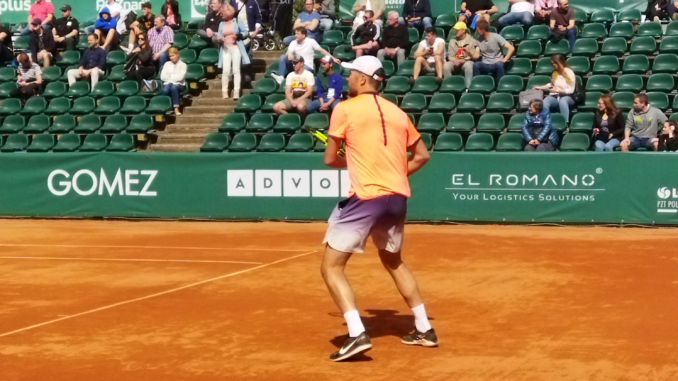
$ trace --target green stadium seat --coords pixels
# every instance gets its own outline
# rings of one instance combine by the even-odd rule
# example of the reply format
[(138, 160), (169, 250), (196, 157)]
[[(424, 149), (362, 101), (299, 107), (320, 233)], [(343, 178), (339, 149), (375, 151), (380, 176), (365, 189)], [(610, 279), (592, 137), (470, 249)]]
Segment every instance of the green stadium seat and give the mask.
[(575, 7), (571, 7), (573, 8), (575, 12), (575, 16), (576, 24), (580, 26), (586, 23), (588, 23), (588, 16), (587, 12), (581, 9)]
[(76, 134), (64, 134), (59, 137), (57, 144), (52, 148), (52, 152), (75, 152), (80, 146), (82, 144), (80, 135)]
[[(261, 107), (261, 113), (272, 113), (274, 112), (273, 108), (276, 103), (285, 99), (286, 98), (284, 94), (272, 94), (267, 96), (264, 103)], [(242, 112), (249, 112), (244, 109), (240, 109), (240, 110), (236, 107), (235, 111)], [(245, 97), (241, 97), (241, 100)], [(255, 111), (250, 111), (253, 112)]]
[(352, 45), (352, 37), (355, 31), (351, 30), (346, 33), (345, 38), (343, 42), (343, 44), (350, 45)]
[(433, 147), (433, 140), (431, 134), (427, 133), (421, 133), (421, 139), (424, 143), (428, 151), (431, 151)]
[[(385, 87), (383, 91), (384, 93), (401, 94), (407, 94), (410, 90), (410, 85), (409, 78), (401, 76), (395, 76), (390, 78), (387, 82)], [(453, 78), (452, 76), (447, 78)]]
[(66, 51), (62, 53), (61, 59), (56, 61), (56, 64), (61, 67), (66, 67), (74, 65), (79, 65), (81, 59), (81, 55), (80, 51), (76, 50), (72, 50), (70, 51)]
[(466, 141), (465, 151), (491, 151), (494, 146), (494, 140), (492, 135), (488, 133), (477, 133), (469, 135), (467, 142)]
[(652, 73), (675, 73), (678, 66), (678, 55), (669, 53), (661, 54), (656, 56), (653, 62), (652, 69)]
[(446, 126), (444, 117), (442, 113), (427, 113), (422, 115), (417, 125), (417, 130), (421, 132), (439, 133), (444, 130)]
[(503, 28), (500, 34), (507, 40), (513, 43), (521, 41), (525, 38), (525, 33), (523, 27), (518, 25), (510, 25), (512, 26), (507, 26)]
[(133, 80), (124, 80), (118, 84), (117, 90), (111, 95), (118, 97), (125, 98), (133, 96), (138, 94), (140, 89), (139, 90), (139, 85), (137, 81)]
[(175, 33), (174, 35), (174, 39), (173, 46), (177, 48), (178, 49), (185, 49), (189, 44), (190, 43), (188, 35), (187, 35), (183, 33)]
[(626, 39), (621, 37), (612, 37), (605, 39), (601, 48), (601, 55), (612, 55), (621, 56), (627, 52), (628, 48)]
[[(590, 38), (598, 40), (602, 40), (603, 38), (607, 37), (607, 29), (604, 24), (596, 22), (584, 25), (579, 38), (585, 39), (586, 38)], [(576, 42), (575, 45), (576, 48)]]
[[(466, 84), (465, 80), (463, 76), (449, 76), (446, 78), (444, 78), (439, 90), (440, 93), (449, 93), (458, 95), (466, 91)], [(393, 78), (390, 79), (393, 80)]]
[(633, 106), (635, 95), (635, 93), (628, 91), (618, 91), (612, 94), (612, 98), (616, 106), (621, 110), (625, 111), (629, 111)]
[(447, 131), (464, 132), (468, 132), (472, 131), (475, 127), (475, 121), (474, 116), (470, 113), (462, 113), (458, 112), (451, 115), (448, 121), (446, 129)]
[(559, 113), (553, 113), (551, 114), (552, 120), (552, 128), (557, 131), (562, 132), (567, 129), (567, 118), (563, 115)]
[(43, 133), (49, 129), (51, 125), (51, 119), (46, 115), (35, 115), (31, 117), (26, 126), (23, 130), (24, 133), (35, 134), (39, 134)]
[(116, 65), (112, 67), (112, 68), (108, 70), (108, 74), (106, 78), (106, 80), (114, 82), (120, 82), (126, 80), (127, 76), (127, 74), (123, 72), (124, 66), (125, 65)]
[(47, 102), (45, 98), (41, 97), (35, 96), (28, 99), (24, 105), (24, 106), (20, 113), (27, 116), (36, 115), (42, 113), (47, 107)]
[(544, 85), (551, 82), (551, 77), (547, 75), (535, 75), (531, 77), (530, 77), (527, 84), (526, 89), (532, 89), (535, 87)]
[(643, 74), (647, 73), (650, 69), (650, 62), (647, 56), (642, 54), (634, 54), (629, 56), (624, 60), (624, 64), (622, 70), (623, 74)]
[(598, 40), (591, 38), (579, 38), (575, 42), (572, 54), (576, 56), (580, 56), (593, 57), (598, 53)]
[(67, 67), (62, 70), (62, 76), (55, 80), (57, 80), (67, 83), (68, 81), (68, 74), (67, 76), (68, 71), (74, 69), (76, 70), (80, 67), (77, 65), (73, 65)]
[(484, 108), (485, 104), (485, 99), (483, 95), (478, 93), (466, 93), (461, 95), (457, 108), (458, 112), (474, 112), (478, 113)]
[(418, 42), (420, 41), (420, 37), (419, 32), (416, 28), (408, 28), (409, 42), (410, 45), (414, 45)]
[(87, 114), (93, 111), (96, 107), (96, 102), (94, 98), (90, 97), (80, 97), (75, 100), (72, 107), (69, 112), (69, 113), (77, 115), (82, 115)]
[(440, 27), (449, 32), (452, 27), (457, 21), (458, 14), (455, 12), (451, 12), (447, 13), (441, 14), (435, 19), (435, 26)]
[(326, 145), (322, 142), (319, 140), (317, 140), (313, 149), (314, 152), (325, 152), (326, 148)]
[(516, 75), (520, 76), (525, 77), (532, 73), (533, 69), (532, 64), (529, 58), (512, 58), (506, 65), (506, 74), (512, 75)]
[(103, 151), (106, 147), (108, 143), (105, 135), (101, 134), (90, 134), (86, 136), (84, 141), (82, 145), (79, 149), (80, 152), (96, 152)]
[(545, 41), (548, 39), (549, 25), (532, 25), (529, 29), (525, 38), (527, 40), (538, 40)]
[(586, 84), (585, 91), (598, 91), (608, 93), (614, 88), (612, 78), (610, 75), (602, 74), (596, 74), (591, 76), (588, 80)]
[[(219, 128), (219, 132), (233, 133), (242, 131), (247, 125), (246, 115), (243, 113), (231, 113), (226, 115), (220, 127)], [(298, 117), (298, 114), (286, 114), (280, 116), (293, 115)]]
[(461, 151), (463, 147), (463, 140), (461, 135), (452, 131), (447, 133), (443, 133), (438, 136), (434, 149), (434, 151), (445, 152), (450, 152)]
[(567, 61), (573, 71), (578, 75), (582, 76), (588, 74), (591, 69), (589, 57), (578, 56), (574, 56), (567, 59)]
[(678, 22), (673, 21), (669, 22), (669, 23), (665, 32), (665, 36), (678, 36)]
[(51, 100), (48, 107), (44, 111), (45, 114), (54, 116), (64, 114), (69, 111), (71, 107), (71, 102), (69, 98), (63, 97), (59, 97)]
[(108, 134), (115, 133), (120, 133), (127, 128), (128, 124), (127, 116), (120, 114), (115, 114), (113, 115), (109, 115), (105, 120), (103, 125), (100, 129), (100, 132)]
[(614, 56), (599, 56), (594, 62), (593, 68), (592, 70), (593, 74), (602, 74), (613, 75), (617, 73), (620, 68), (620, 62), (618, 57)]
[(600, 10), (593, 12), (590, 18), (590, 22), (593, 23), (597, 23), (610, 24), (615, 21), (614, 20), (614, 14), (612, 11), (608, 10)]
[(629, 91), (637, 93), (644, 89), (644, 84), (643, 77), (638, 74), (623, 74), (618, 78), (615, 90), (618, 91)]
[(598, 104), (599, 98), (604, 94), (601, 92), (594, 91), (592, 92), (586, 92), (584, 95), (584, 103), (577, 105), (578, 111), (583, 111), (594, 110), (598, 109)]
[(278, 88), (278, 83), (274, 79), (270, 78), (263, 78), (256, 81), (253, 88), (250, 92), (252, 94), (256, 94), (264, 96), (270, 94), (275, 93)]
[(196, 50), (201, 50), (209, 47), (211, 44), (206, 41), (199, 36), (200, 35), (194, 34), (196, 35), (193, 35), (187, 47), (188, 48)]
[(209, 47), (201, 51), (195, 63), (205, 66), (208, 73), (214, 72), (219, 59), (219, 49)]
[(229, 149), (230, 152), (251, 152), (256, 148), (257, 144), (257, 139), (255, 134), (251, 133), (243, 132), (235, 135)]
[(546, 75), (551, 76), (554, 70), (553, 66), (551, 62), (551, 57), (543, 57), (538, 59), (535, 67), (534, 74), (537, 75)]
[(121, 102), (119, 98), (115, 96), (108, 96), (101, 99), (98, 106), (95, 108), (94, 113), (101, 115), (108, 115), (113, 114), (118, 111), (122, 107)]
[(647, 94), (649, 103), (653, 106), (665, 112), (669, 108), (670, 104), (668, 96), (665, 92), (649, 92), (648, 90)]
[(533, 58), (537, 58), (542, 55), (542, 47), (541, 43), (537, 40), (524, 40), (518, 47), (516, 53), (516, 57)]
[(62, 75), (62, 73), (61, 69), (57, 66), (51, 66), (43, 69), (42, 68), (42, 72), (43, 82), (49, 83), (51, 82), (58, 81)]
[(519, 94), (524, 88), (524, 82), (522, 76), (512, 75), (504, 75), (499, 81), (497, 88), (497, 92), (515, 94)]
[(317, 113), (319, 114), (311, 114), (307, 116), (303, 127), (307, 129), (318, 130), (325, 130), (329, 128), (329, 118), (327, 114), (323, 114)]
[(27, 152), (47, 152), (54, 147), (56, 143), (54, 135), (48, 134), (39, 134), (34, 136), (32, 141), (30, 145), (26, 149)]
[[(273, 132), (282, 133), (286, 133), (290, 134), (294, 133), (301, 128), (302, 125), (300, 116), (297, 114), (287, 113), (289, 114), (283, 114), (279, 116), (273, 128)], [(226, 120), (223, 122), (226, 123)]]
[(417, 78), (410, 92), (416, 93), (427, 94), (432, 94), (437, 91), (438, 91), (439, 85), (437, 78), (429, 76), (424, 76)]
[(344, 62), (353, 61), (356, 57), (355, 51), (352, 49), (351, 45), (347, 44), (343, 44), (338, 46), (334, 49), (333, 56), (336, 58)]
[(305, 133), (301, 133), (299, 134), (295, 134), (291, 136), (287, 145), (285, 148), (285, 151), (290, 152), (309, 152), (313, 150), (315, 143), (312, 135)]
[(579, 112), (574, 114), (570, 123), (569, 127), (571, 132), (591, 132), (594, 124), (595, 113), (591, 112)]
[(265, 132), (269, 131), (273, 128), (274, 124), (273, 114), (254, 114), (249, 121), (248, 125), (246, 127), (246, 132)]
[(344, 38), (343, 33), (339, 30), (327, 30), (323, 35), (322, 44), (326, 45), (332, 49), (339, 45), (339, 44), (343, 43)]
[(639, 24), (638, 29), (636, 35), (639, 36), (647, 36), (655, 38), (659, 38), (663, 35), (662, 26), (660, 22), (646, 22)]
[(565, 39), (561, 39), (557, 44), (552, 41), (548, 41), (545, 48), (544, 53), (545, 56), (552, 56), (557, 54), (561, 54), (566, 56), (570, 53), (570, 48), (569, 41)]
[(14, 90), (18, 89), (19, 85), (15, 82), (8, 82), (0, 84), (0, 99), (10, 98), (11, 97)]
[(433, 95), (428, 106), (428, 111), (433, 112), (450, 113), (456, 105), (456, 100), (454, 94), (444, 93), (438, 93)]
[(385, 73), (385, 77), (388, 78), (394, 75), (396, 70), (393, 61), (388, 60), (384, 60), (382, 63), (383, 68)]
[(26, 125), (26, 120), (24, 116), (18, 115), (11, 115), (7, 117), (3, 120), (2, 128), (0, 126), (0, 134), (10, 134), (17, 133), (23, 129)]
[(119, 133), (114, 135), (113, 136), (109, 144), (106, 148), (106, 151), (113, 152), (126, 152), (134, 150), (134, 139), (133, 135), (126, 133)]
[(30, 36), (26, 36), (22, 35), (18, 37), (17, 37), (15, 41), (13, 43), (14, 51), (24, 51), (29, 49), (30, 40)]
[(257, 152), (278, 152), (282, 151), (285, 147), (285, 135), (282, 133), (275, 133), (271, 132), (273, 133), (268, 133), (262, 136), (261, 140), (257, 148)]
[(106, 59), (106, 67), (111, 68), (117, 65), (124, 64), (126, 60), (126, 56), (124, 52), (119, 50), (113, 50), (108, 53)]
[(16, 71), (17, 70), (12, 67), (2, 67), (4, 68), (0, 68), (0, 82), (3, 82), (16, 81), (17, 78)]
[(146, 114), (140, 114), (132, 117), (128, 126), (125, 131), (129, 133), (137, 134), (146, 133), (149, 131), (153, 130), (155, 126), (152, 115)]
[(12, 134), (14, 135), (9, 135), (6, 139), (5, 143), (0, 150), (2, 152), (12, 152), (23, 151), (27, 148), (29, 144), (29, 140), (28, 135), (20, 134)]
[(49, 99), (62, 96), (67, 92), (67, 87), (65, 83), (61, 82), (51, 82), (46, 85), (44, 92), (43, 90), (42, 96)]
[(74, 98), (78, 98), (86, 96), (90, 93), (90, 83), (87, 81), (78, 81), (69, 86), (69, 90), (63, 95), (65, 96)]
[(487, 103), (487, 112), (509, 112), (515, 108), (515, 99), (513, 95), (506, 93), (496, 93), (491, 95)]
[(501, 135), (498, 140), (496, 148), (497, 151), (523, 151), (524, 147), (524, 142), (523, 135), (519, 133), (507, 133)]
[(153, 115), (157, 115), (164, 114), (172, 110), (172, 101), (170, 97), (166, 95), (159, 95), (152, 98), (151, 99), (148, 106), (145, 111), (145, 113)]
[(630, 50), (630, 54), (639, 54), (652, 55), (657, 49), (657, 44), (655, 38), (646, 36), (644, 37), (637, 37), (633, 39)]
[(501, 132), (505, 127), (505, 120), (503, 114), (498, 114), (489, 113), (481, 115), (479, 119), (476, 127), (477, 131), (490, 132)]
[(399, 104), (397, 95), (393, 94), (383, 93), (379, 95), (381, 96), (381, 97), (397, 105)]
[(100, 81), (96, 83), (96, 84), (89, 95), (96, 98), (101, 98), (112, 95), (116, 91), (115, 86), (113, 82), (107, 81)]
[(64, 134), (68, 133), (74, 129), (77, 125), (76, 117), (73, 115), (67, 114), (65, 115), (59, 115), (54, 118), (54, 122), (49, 130), (50, 133), (59, 134)]
[(647, 84), (645, 88), (648, 92), (657, 91), (668, 93), (670, 93), (675, 87), (674, 77), (670, 74), (666, 73), (659, 73), (657, 74), (652, 74), (648, 79)]
[(197, 54), (195, 50), (191, 49), (183, 49), (185, 50), (180, 50), (180, 57), (182, 61), (188, 65), (194, 63), (197, 59)]
[(439, 27), (436, 27), (437, 37), (443, 38), (444, 39), (446, 38), (446, 34), (444, 29)]
[(471, 92), (484, 94), (488, 94), (492, 93), (495, 89), (495, 84), (494, 77), (490, 75), (479, 75), (473, 77), (470, 84), (468, 91)]
[[(521, 132), (524, 119), (525, 119), (525, 114), (523, 113), (517, 113), (519, 114), (512, 115), (508, 122), (507, 129), (510, 132)], [(552, 113), (551, 115), (553, 119), (553, 116), (557, 114)]]
[(636, 22), (637, 23), (641, 21), (641, 12), (637, 9), (629, 9), (625, 10), (621, 10), (617, 17), (617, 22), (624, 21)]
[(634, 24), (622, 22), (617, 22), (611, 26), (609, 33), (609, 37), (620, 37), (626, 40), (631, 39), (635, 33), (633, 25)]
[(194, 64), (187, 65), (187, 70), (186, 74), (185, 79), (193, 89), (198, 87), (192, 84), (205, 80), (206, 76), (204, 67), (200, 64), (192, 63)]
[(83, 134), (93, 133), (99, 130), (102, 126), (102, 120), (100, 116), (92, 114), (82, 116), (80, 120), (77, 127), (75, 128), (74, 132), (78, 133)]
[(668, 36), (663, 38), (660, 44), (659, 49), (659, 53), (669, 53), (678, 54), (678, 36)]
[(88, 39), (86, 34), (81, 33), (79, 36), (79, 39), (77, 44), (75, 48), (77, 49), (75, 50), (83, 51), (89, 47)]
[(230, 143), (230, 139), (228, 134), (219, 132), (215, 132), (208, 135), (206, 139), (204, 144), (200, 148), (200, 152), (222, 152), (227, 149)]
[(566, 135), (565, 135), (560, 146), (560, 151), (587, 151), (590, 146), (590, 139), (588, 134), (582, 133), (571, 133)]
[(3, 100), (0, 104), (0, 115), (11, 115), (19, 113), (22, 107), (22, 103), (20, 99), (16, 98), (10, 98)]
[(146, 101), (144, 97), (140, 96), (131, 96), (126, 99), (122, 107), (119, 111), (119, 113), (129, 115), (139, 114), (145, 110), (146, 106)]

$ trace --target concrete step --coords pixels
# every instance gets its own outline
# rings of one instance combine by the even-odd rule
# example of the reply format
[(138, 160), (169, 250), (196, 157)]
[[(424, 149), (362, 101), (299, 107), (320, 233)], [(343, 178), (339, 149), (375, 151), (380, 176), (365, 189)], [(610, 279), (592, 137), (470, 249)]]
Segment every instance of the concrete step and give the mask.
[(199, 151), (202, 143), (198, 144), (156, 144), (151, 146), (151, 151), (166, 152), (194, 152)]
[(198, 118), (194, 116), (193, 117), (184, 115), (177, 117), (175, 125), (180, 126), (200, 124), (208, 124), (218, 126), (222, 123), (226, 114), (232, 112), (230, 111), (219, 114), (209, 114), (203, 115)]
[(164, 136), (171, 134), (186, 134), (205, 135), (217, 131), (219, 124), (211, 124), (193, 124), (179, 125), (175, 124), (168, 126), (162, 134)]
[(173, 133), (165, 135), (160, 135), (158, 138), (158, 144), (201, 144), (205, 141), (207, 134), (195, 135), (197, 134), (184, 134)]
[[(215, 87), (217, 88), (211, 89), (203, 90), (201, 94), (200, 98), (222, 98), (221, 84)], [(241, 96), (245, 94), (249, 94), (251, 90), (252, 89), (241, 89)], [(197, 98), (193, 98), (194, 103)], [(230, 93), (231, 93), (232, 96), (232, 90)]]
[(261, 50), (254, 52), (253, 57), (255, 59), (280, 58), (278, 57), (286, 51), (281, 50), (269, 51), (264, 50)]
[(235, 107), (235, 105), (230, 106), (193, 106), (189, 107), (184, 110), (184, 116), (189, 116), (194, 118), (194, 120), (197, 120), (196, 116), (199, 117), (213, 115), (224, 115), (232, 111)]
[(227, 99), (222, 99), (221, 97), (217, 98), (212, 98), (198, 97), (193, 99), (193, 103), (191, 107), (198, 106), (208, 106), (215, 107), (215, 110), (221, 110), (222, 107), (233, 106), (237, 105), (237, 101), (235, 101), (231, 98)]

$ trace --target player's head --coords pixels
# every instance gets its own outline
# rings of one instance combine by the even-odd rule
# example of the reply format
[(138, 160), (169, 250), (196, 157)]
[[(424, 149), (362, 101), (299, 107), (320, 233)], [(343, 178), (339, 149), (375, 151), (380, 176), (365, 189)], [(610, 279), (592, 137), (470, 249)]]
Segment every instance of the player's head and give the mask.
[(348, 78), (349, 88), (349, 96), (354, 97), (366, 91), (378, 91), (379, 87), (385, 76), (385, 73), (381, 61), (377, 58), (373, 56), (362, 56), (350, 63), (342, 63), (343, 67), (351, 71)]

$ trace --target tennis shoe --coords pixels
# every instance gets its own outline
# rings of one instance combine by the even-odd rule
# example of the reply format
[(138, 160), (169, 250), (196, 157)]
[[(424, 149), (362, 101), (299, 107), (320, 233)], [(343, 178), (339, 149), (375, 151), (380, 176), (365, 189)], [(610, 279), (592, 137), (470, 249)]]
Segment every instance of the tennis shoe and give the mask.
[(279, 85), (280, 85), (284, 82), (285, 78), (282, 76), (275, 73), (272, 73), (271, 76), (278, 84)]
[(363, 331), (359, 336), (355, 337), (348, 337), (342, 346), (339, 351), (335, 352), (330, 355), (330, 360), (335, 361), (341, 361), (349, 358), (358, 354), (366, 352), (372, 348), (372, 344), (368, 335)]
[(436, 334), (433, 328), (425, 332), (420, 332), (415, 328), (413, 332), (403, 336), (401, 342), (408, 345), (420, 345), (426, 347), (434, 347), (438, 346), (438, 339)]

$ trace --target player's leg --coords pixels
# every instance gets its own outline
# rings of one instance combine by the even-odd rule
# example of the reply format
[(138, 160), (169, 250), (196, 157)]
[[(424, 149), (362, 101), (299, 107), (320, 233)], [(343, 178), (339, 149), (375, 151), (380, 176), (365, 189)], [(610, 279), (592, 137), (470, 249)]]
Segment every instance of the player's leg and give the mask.
[[(327, 244), (321, 266), (321, 273), (331, 295), (337, 305), (344, 314), (350, 311), (356, 310), (355, 296), (346, 276), (344, 272), (345, 266), (352, 254), (339, 251), (334, 249)], [(356, 336), (365, 330), (361, 322), (360, 325), (352, 328), (360, 329), (351, 331), (351, 327), (349, 324), (349, 332), (352, 336)]]

